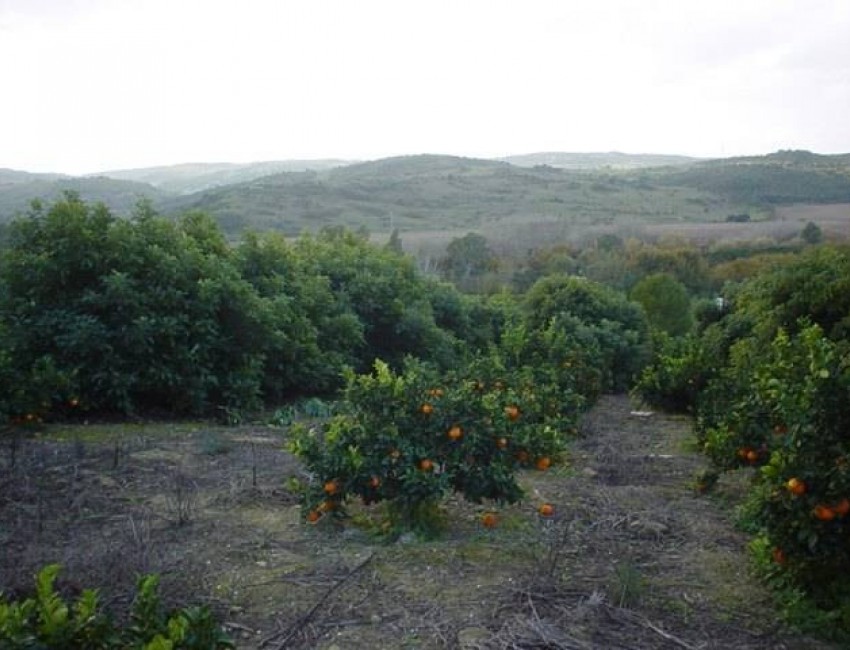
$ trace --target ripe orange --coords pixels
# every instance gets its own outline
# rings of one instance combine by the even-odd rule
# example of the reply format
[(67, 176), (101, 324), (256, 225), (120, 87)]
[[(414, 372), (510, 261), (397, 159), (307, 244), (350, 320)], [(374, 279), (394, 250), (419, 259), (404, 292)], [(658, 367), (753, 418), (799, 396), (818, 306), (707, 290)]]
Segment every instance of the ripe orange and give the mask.
[(538, 470), (543, 471), (547, 470), (551, 464), (551, 459), (546, 456), (538, 458), (535, 465)]
[(497, 448), (502, 449), (503, 449), (507, 448), (508, 444), (508, 439), (504, 437), (501, 437), (496, 440), (496, 444)]
[(426, 416), (432, 414), (434, 410), (434, 406), (427, 402), (422, 404), (420, 408), (420, 412)]
[(802, 495), (806, 492), (807, 488), (806, 484), (801, 480), (795, 477), (790, 479), (786, 483), (786, 487), (793, 495), (798, 496)]
[(316, 508), (320, 512), (328, 512), (332, 511), (336, 508), (336, 504), (330, 500), (325, 500)]
[(433, 470), (434, 465), (432, 461), (426, 458), (427, 459), (422, 459), (419, 463), (419, 468), (423, 471), (429, 471)]
[(74, 408), (78, 406), (79, 404), (79, 399), (77, 398), (71, 398), (68, 403), (70, 407)]
[(325, 493), (329, 495), (337, 494), (338, 490), (338, 485), (336, 481), (330, 480), (325, 483), (323, 488)]
[(540, 505), (538, 509), (539, 514), (544, 517), (551, 517), (554, 513), (554, 506), (548, 503), (543, 503), (545, 504)]
[(321, 514), (316, 510), (312, 510), (308, 513), (307, 517), (307, 521), (310, 523), (315, 523), (321, 518)]
[(444, 391), (443, 389), (438, 387), (439, 388), (433, 388), (428, 391), (428, 395), (432, 397), (439, 398), (443, 396), (444, 395)]
[(830, 508), (824, 505), (820, 504), (814, 507), (812, 514), (815, 518), (821, 521), (831, 521), (836, 517), (836, 513)]
[(753, 450), (749, 450), (746, 455), (746, 460), (751, 463), (755, 463), (759, 458), (759, 454), (757, 451)]
[(747, 456), (752, 450), (751, 448), (747, 447), (742, 447), (737, 450), (737, 456), (743, 460), (746, 460)]
[(786, 557), (783, 550), (779, 547), (775, 547), (772, 551), (772, 557), (775, 562), (780, 565), (784, 565), (786, 562)]
[(850, 499), (845, 497), (835, 505), (831, 508), (839, 517), (843, 517), (850, 513)]
[(491, 512), (487, 512), (482, 515), (481, 521), (483, 526), (487, 528), (493, 528), (497, 526), (498, 522), (498, 518), (496, 514)]
[(447, 434), (448, 438), (453, 441), (457, 441), (462, 437), (463, 433), (462, 428), (458, 425), (453, 425), (449, 430)]
[(377, 476), (373, 476), (370, 478), (369, 485), (373, 488), (377, 488), (380, 486), (381, 482), (380, 478)]
[(510, 405), (505, 407), (504, 411), (509, 420), (513, 421), (517, 420), (520, 414), (520, 409), (515, 405)]

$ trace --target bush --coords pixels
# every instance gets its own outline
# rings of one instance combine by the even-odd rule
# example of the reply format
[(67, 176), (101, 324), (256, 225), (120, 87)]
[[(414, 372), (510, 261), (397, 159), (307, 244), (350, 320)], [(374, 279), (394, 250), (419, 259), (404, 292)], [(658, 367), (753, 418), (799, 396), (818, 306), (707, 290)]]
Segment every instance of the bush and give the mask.
[(216, 620), (206, 607), (188, 607), (166, 614), (157, 595), (158, 577), (151, 575), (140, 578), (129, 621), (124, 627), (119, 627), (102, 611), (96, 590), (86, 589), (73, 604), (66, 603), (55, 589), (54, 584), (60, 569), (59, 565), (50, 565), (43, 568), (36, 577), (36, 596), (20, 601), (6, 602), (0, 593), (0, 646), (9, 650), (30, 650), (35, 647), (49, 650), (70, 650), (80, 648), (99, 650), (138, 648), (144, 650), (216, 650), (236, 647), (221, 630)]
[(376, 362), (374, 375), (349, 375), (345, 396), (348, 413), (334, 418), (322, 429), (295, 427), (292, 448), (303, 460), (315, 478), (306, 492), (304, 514), (313, 523), (325, 517), (342, 515), (347, 498), (357, 496), (366, 504), (387, 501), (395, 529), (411, 529), (423, 534), (433, 534), (435, 508), (446, 493), (453, 490), (476, 504), (486, 500), (513, 503), (523, 495), (516, 479), (516, 471), (524, 465), (546, 469), (563, 452), (567, 436), (575, 432), (574, 425), (577, 414), (553, 387), (537, 384), (531, 370), (508, 371), (499, 360), (490, 356), (469, 365), (465, 372), (440, 375), (419, 364), (410, 361), (399, 375), (382, 362)]

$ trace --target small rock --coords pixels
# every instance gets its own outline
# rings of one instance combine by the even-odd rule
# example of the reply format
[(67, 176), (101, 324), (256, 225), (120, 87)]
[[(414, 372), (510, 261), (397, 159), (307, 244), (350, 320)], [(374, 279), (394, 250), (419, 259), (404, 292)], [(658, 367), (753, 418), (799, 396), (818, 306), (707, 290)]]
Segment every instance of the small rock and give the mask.
[(582, 473), (585, 477), (590, 478), (594, 478), (598, 476), (598, 472), (592, 468), (590, 467), (586, 467), (582, 469)]
[(380, 615), (376, 614), (372, 614), (370, 618), (370, 623), (373, 624), (377, 625), (381, 623), (382, 622), (382, 618)]

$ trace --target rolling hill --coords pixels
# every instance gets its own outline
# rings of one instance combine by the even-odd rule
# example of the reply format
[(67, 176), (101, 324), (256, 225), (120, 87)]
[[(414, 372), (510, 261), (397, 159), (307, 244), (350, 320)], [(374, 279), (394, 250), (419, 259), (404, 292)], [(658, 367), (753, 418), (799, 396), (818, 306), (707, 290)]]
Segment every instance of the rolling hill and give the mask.
[[(55, 199), (66, 189), (77, 191), (88, 201), (103, 201), (119, 214), (127, 214), (141, 195), (150, 198), (161, 213), (174, 216), (195, 208), (209, 213), (232, 238), (245, 229), (278, 230), (290, 236), (328, 226), (362, 227), (377, 235), (398, 228), (408, 242), (418, 236), (445, 239), (470, 231), (484, 232), (490, 238), (520, 245), (543, 239), (571, 237), (584, 230), (613, 229), (626, 232), (662, 227), (672, 231), (687, 224), (724, 224), (729, 216), (745, 214), (752, 220), (766, 224), (788, 206), (850, 203), (850, 154), (827, 156), (798, 151), (780, 151), (770, 155), (698, 161), (677, 156), (553, 153), (511, 157), (525, 164), (441, 155), (404, 156), (343, 165), (343, 161), (307, 161), (317, 168), (305, 170), (306, 162), (290, 161), (249, 165), (205, 164), (108, 172), (125, 178), (77, 178), (41, 176), (0, 169), (0, 221), (26, 210), (31, 198)], [(598, 164), (604, 167), (591, 169), (566, 169), (554, 165)], [(618, 159), (624, 167), (628, 159), (638, 166), (626, 169), (613, 166)], [(186, 194), (191, 187), (210, 184), (215, 186)], [(299, 171), (278, 171), (281, 166)]]
[(68, 177), (49, 175), (36, 175), (36, 178), (5, 184), (0, 183), (0, 223), (7, 221), (17, 215), (25, 213), (34, 199), (45, 201), (55, 201), (66, 191), (74, 191), (88, 202), (102, 202), (118, 214), (128, 214), (136, 204), (140, 198), (147, 198), (156, 203), (160, 203), (166, 197), (166, 193), (148, 184), (98, 177), (94, 178)]
[(623, 170), (691, 164), (701, 159), (686, 156), (655, 154), (630, 154), (618, 152), (597, 152), (581, 153), (559, 152), (542, 152), (537, 153), (508, 156), (500, 159), (511, 164), (524, 167), (531, 167), (542, 165), (564, 169), (583, 170), (602, 169), (606, 168)]
[(845, 157), (781, 153), (748, 159), (736, 158), (630, 170), (566, 170), (543, 164), (525, 168), (502, 161), (428, 155), (389, 158), (321, 171), (278, 174), (186, 196), (167, 199), (161, 204), (166, 213), (200, 208), (215, 217), (230, 234), (247, 227), (280, 230), (288, 234), (334, 225), (366, 228), (372, 232), (385, 232), (395, 228), (405, 231), (497, 230), (504, 227), (521, 228), (533, 224), (559, 224), (565, 228), (606, 224), (624, 225), (723, 222), (731, 214), (749, 213), (756, 220), (768, 218), (776, 206), (794, 203), (829, 203), (850, 202), (850, 165)]
[(350, 161), (331, 159), (293, 160), (246, 163), (192, 163), (144, 168), (106, 171), (96, 175), (116, 179), (146, 183), (165, 191), (180, 194), (189, 194), (220, 186), (250, 181), (256, 178), (284, 172), (297, 172), (311, 170), (323, 170), (350, 164)]

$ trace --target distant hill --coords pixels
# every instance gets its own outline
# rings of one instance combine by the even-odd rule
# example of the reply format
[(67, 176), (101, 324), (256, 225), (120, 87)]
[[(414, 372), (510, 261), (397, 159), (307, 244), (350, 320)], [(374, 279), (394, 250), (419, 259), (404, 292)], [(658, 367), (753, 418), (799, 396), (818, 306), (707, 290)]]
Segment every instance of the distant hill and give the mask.
[(399, 228), (403, 231), (478, 229), (497, 227), (499, 223), (532, 223), (546, 220), (588, 224), (621, 220), (644, 223), (675, 220), (724, 219), (729, 209), (724, 199), (688, 187), (676, 192), (660, 188), (649, 176), (623, 172), (562, 170), (549, 166), (521, 167), (501, 161), (434, 155), (422, 155), (382, 159), (319, 172), (284, 173), (163, 201), (162, 209), (169, 213), (198, 208), (214, 216), (227, 232), (235, 233), (246, 227), (281, 230), (291, 235), (329, 225), (362, 226), (374, 232)]
[(723, 196), (728, 200), (753, 204), (779, 205), (797, 203), (841, 203), (850, 202), (850, 154), (822, 155), (806, 151), (781, 151), (764, 156), (727, 158), (703, 162), (659, 174), (656, 179), (659, 184), (666, 186), (686, 186)]
[(40, 173), (34, 173), (4, 168), (0, 168), (0, 186), (23, 183), (39, 180), (55, 180), (68, 177), (62, 174)]
[(146, 183), (171, 193), (182, 194), (189, 194), (220, 186), (250, 181), (256, 178), (284, 172), (297, 172), (309, 170), (324, 170), (349, 164), (351, 161), (331, 159), (293, 160), (246, 163), (192, 163), (144, 168), (106, 171), (96, 175), (117, 179)]
[(57, 175), (33, 175), (36, 179), (4, 184), (0, 183), (0, 222), (7, 221), (13, 217), (27, 211), (33, 199), (40, 199), (44, 201), (54, 201), (61, 197), (62, 193), (69, 190), (76, 192), (87, 202), (103, 202), (118, 215), (129, 214), (140, 198), (145, 197), (156, 203), (161, 203), (168, 194), (147, 184), (99, 177), (95, 178), (65, 177)]
[(542, 165), (564, 169), (581, 170), (590, 170), (607, 168), (619, 170), (625, 170), (690, 164), (702, 159), (676, 155), (650, 154), (630, 154), (618, 152), (599, 152), (581, 153), (559, 152), (543, 152), (509, 156), (498, 159), (514, 165), (526, 167), (531, 167)]

